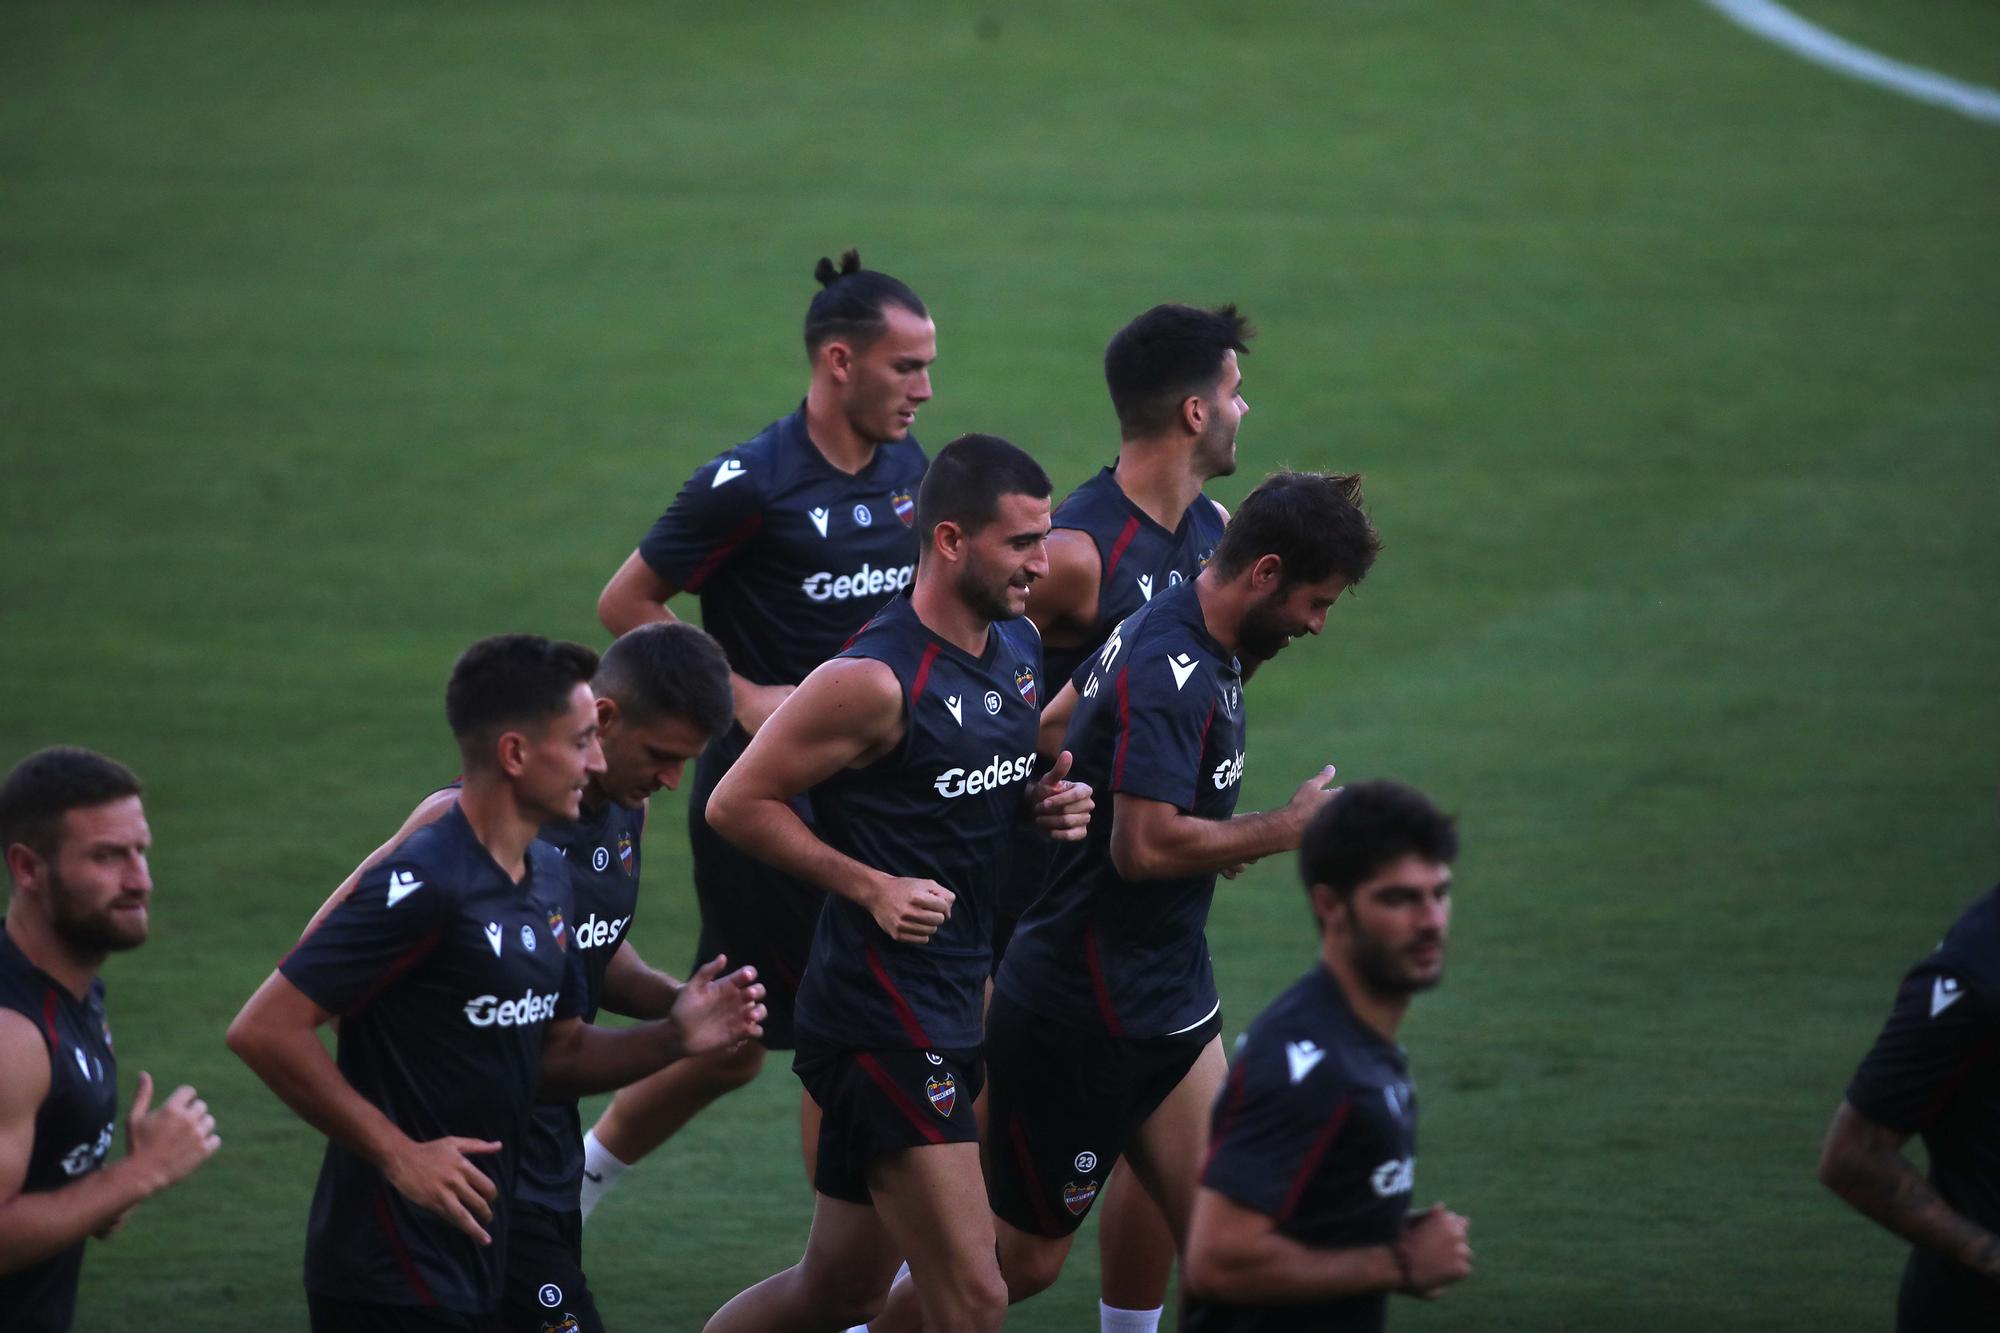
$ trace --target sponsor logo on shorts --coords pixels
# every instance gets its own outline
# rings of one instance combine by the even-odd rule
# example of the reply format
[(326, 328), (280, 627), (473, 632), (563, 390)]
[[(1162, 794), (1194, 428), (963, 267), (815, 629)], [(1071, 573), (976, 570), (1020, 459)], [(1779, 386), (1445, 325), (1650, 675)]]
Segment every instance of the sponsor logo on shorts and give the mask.
[(934, 1108), (943, 1117), (949, 1119), (955, 1106), (956, 1092), (955, 1081), (949, 1072), (926, 1079), (925, 1090), (927, 1097)]
[(801, 581), (801, 589), (814, 602), (843, 601), (866, 596), (879, 596), (898, 591), (910, 585), (914, 569), (913, 565), (886, 568), (874, 567), (865, 562), (854, 573), (837, 575), (827, 571), (816, 572)]
[(1386, 1198), (1412, 1193), (1414, 1180), (1414, 1157), (1391, 1160), (1382, 1164), (1371, 1174), (1371, 1184), (1378, 1197)]
[(1064, 1206), (1074, 1216), (1082, 1216), (1091, 1206), (1099, 1191), (1099, 1182), (1093, 1179), (1080, 1184), (1073, 1182), (1066, 1183), (1063, 1188), (1062, 1195)]
[[(1035, 757), (1032, 753), (1013, 758), (1006, 758), (996, 755), (982, 767), (970, 770), (959, 767), (948, 768), (934, 779), (934, 787), (940, 796), (950, 799), (992, 790), (1028, 778), (1032, 771)], [(999, 696), (991, 695), (996, 703)]]
[(494, 995), (482, 995), (466, 1003), (464, 1011), (472, 1026), (483, 1028), (494, 1026), (523, 1026), (552, 1019), (559, 991), (538, 995), (530, 990), (517, 999), (500, 1000)]

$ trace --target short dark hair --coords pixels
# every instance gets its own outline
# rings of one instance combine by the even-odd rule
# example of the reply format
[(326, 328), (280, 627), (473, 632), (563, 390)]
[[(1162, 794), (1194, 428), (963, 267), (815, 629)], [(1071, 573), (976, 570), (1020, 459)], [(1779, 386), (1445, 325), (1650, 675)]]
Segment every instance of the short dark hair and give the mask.
[(921, 318), (928, 318), (927, 308), (910, 287), (888, 274), (862, 268), (857, 249), (845, 250), (837, 267), (831, 259), (822, 256), (813, 274), (822, 287), (810, 303), (804, 324), (804, 338), (809, 357), (830, 339), (845, 338), (864, 348), (883, 334), (887, 326), (885, 307), (894, 304)]
[(727, 731), (735, 716), (729, 665), (722, 647), (700, 627), (679, 621), (645, 624), (617, 638), (603, 654), (591, 683), (596, 694), (614, 699), (625, 713), (639, 722), (668, 713), (687, 718), (712, 736)]
[(1365, 579), (1381, 548), (1380, 538), (1364, 510), (1360, 476), (1282, 471), (1270, 475), (1244, 499), (1230, 519), (1210, 561), (1221, 578), (1234, 578), (1268, 553), (1281, 557), (1283, 586), (1320, 581), (1337, 574), (1351, 587)]
[(1232, 303), (1210, 311), (1180, 304), (1163, 304), (1144, 312), (1112, 337), (1104, 356), (1106, 381), (1123, 436), (1128, 439), (1162, 432), (1172, 424), (1187, 396), (1212, 392), (1219, 378), (1225, 353), (1247, 354), (1255, 330)]
[(129, 768), (115, 760), (79, 746), (53, 746), (28, 755), (13, 768), (0, 788), (0, 850), (17, 843), (25, 844), (46, 860), (54, 857), (59, 849), (63, 815), (70, 810), (95, 807), (142, 794), (142, 782)]
[(1347, 785), (1311, 819), (1303, 835), (1299, 855), (1300, 876), (1307, 889), (1322, 883), (1346, 900), (1356, 888), (1396, 860), (1413, 854), (1432, 864), (1448, 865), (1457, 857), (1459, 847), (1455, 821), (1416, 788), (1391, 780), (1375, 780)]
[(915, 526), (920, 535), (921, 551), (929, 551), (936, 525), (950, 520), (971, 536), (996, 518), (1001, 497), (1017, 493), (1044, 500), (1052, 494), (1052, 484), (1045, 470), (1021, 448), (998, 436), (966, 433), (946, 444), (927, 468), (918, 493)]
[(446, 689), (446, 717), (468, 763), (484, 759), (481, 742), (508, 728), (543, 721), (563, 714), (576, 684), (589, 682), (598, 666), (598, 654), (584, 645), (527, 634), (504, 634), (483, 639), (465, 650), (455, 662)]

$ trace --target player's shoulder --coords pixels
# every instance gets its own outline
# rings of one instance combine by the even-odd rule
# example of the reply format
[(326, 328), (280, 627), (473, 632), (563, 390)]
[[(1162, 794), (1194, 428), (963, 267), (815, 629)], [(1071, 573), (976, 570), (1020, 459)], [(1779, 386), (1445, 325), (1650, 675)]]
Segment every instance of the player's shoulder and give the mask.
[(1122, 491), (1117, 485), (1112, 469), (1106, 466), (1100, 469), (1066, 495), (1052, 512), (1052, 522), (1058, 530), (1087, 530), (1115, 511), (1123, 519)]
[(1362, 1029), (1331, 977), (1317, 966), (1277, 997), (1252, 1023), (1243, 1040), (1242, 1057), (1253, 1061), (1252, 1070), (1270, 1084), (1323, 1089), (1380, 1082), (1385, 1066), (1396, 1064), (1395, 1046)]
[(454, 806), (437, 819), (414, 830), (386, 856), (362, 873), (351, 895), (359, 898), (380, 892), (388, 906), (396, 906), (422, 893), (424, 905), (457, 898), (467, 877), (470, 831), (461, 810)]
[(2000, 886), (1975, 899), (1955, 920), (1934, 950), (1913, 967), (1907, 977), (1912, 982), (1934, 982), (1945, 988), (1939, 998), (1949, 1005), (1960, 991), (1974, 995), (1987, 1008), (2000, 1009)]
[(802, 434), (798, 413), (774, 421), (748, 439), (721, 450), (697, 468), (687, 483), (687, 491), (698, 498), (742, 502), (780, 486), (797, 466), (796, 447)]

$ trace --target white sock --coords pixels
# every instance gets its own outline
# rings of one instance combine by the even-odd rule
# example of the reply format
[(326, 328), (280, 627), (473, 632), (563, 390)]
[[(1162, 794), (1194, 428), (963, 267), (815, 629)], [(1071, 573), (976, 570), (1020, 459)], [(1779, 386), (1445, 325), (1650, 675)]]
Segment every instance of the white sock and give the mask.
[(587, 1221), (592, 1211), (618, 1180), (630, 1167), (615, 1156), (600, 1142), (593, 1130), (586, 1133), (583, 1142), (584, 1153), (583, 1174), (580, 1193), (580, 1209), (583, 1219)]
[(1163, 1307), (1146, 1310), (1133, 1310), (1111, 1307), (1100, 1300), (1100, 1333), (1157, 1333), (1163, 1312)]

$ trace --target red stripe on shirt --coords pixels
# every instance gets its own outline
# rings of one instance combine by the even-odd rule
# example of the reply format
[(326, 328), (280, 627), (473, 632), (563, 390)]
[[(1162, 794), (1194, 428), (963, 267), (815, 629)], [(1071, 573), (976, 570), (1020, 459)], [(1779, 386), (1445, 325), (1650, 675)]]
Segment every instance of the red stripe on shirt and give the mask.
[(885, 1096), (931, 1144), (942, 1144), (947, 1141), (937, 1126), (925, 1118), (874, 1056), (864, 1051), (854, 1055), (856, 1063)]
[(1018, 1168), (1027, 1186), (1026, 1192), (1046, 1236), (1055, 1237), (1065, 1234), (1062, 1224), (1056, 1219), (1048, 1202), (1046, 1190), (1036, 1169), (1032, 1153), (1026, 1140), (1020, 1117), (1010, 1117), (1008, 1129), (1008, 1138), (1016, 1159)]
[(1202, 756), (1205, 752), (1207, 737), (1211, 728), (1216, 709), (1215, 701), (1211, 700), (1210, 709), (1205, 717), (1200, 740), (1197, 747), (1197, 757)]
[(1094, 926), (1086, 926), (1083, 937), (1085, 962), (1100, 1014), (1110, 1035), (1121, 1038), (1124, 1034), (1112, 1004), (1107, 983), (1102, 970), (1096, 943)]
[(60, 1041), (57, 1023), (59, 1001), (56, 989), (52, 986), (46, 989), (43, 1010), (44, 1024), (51, 1050), (51, 1057), (60, 1051)]
[(704, 583), (731, 553), (762, 528), (763, 516), (761, 512), (751, 514), (696, 566), (683, 585), (683, 591), (698, 592)]
[(379, 1186), (374, 1201), (374, 1210), (377, 1221), (387, 1236), (401, 1272), (421, 1306), (434, 1307), (438, 1302), (426, 1284), (414, 1261), (405, 1246), (395, 1225), (385, 1186)]
[(358, 1000), (342, 1011), (343, 1016), (356, 1016), (366, 1009), (379, 994), (428, 955), (441, 942), (443, 929), (440, 925), (431, 929), (414, 944), (391, 962), (385, 970)]
[(1128, 518), (1106, 559), (1105, 578), (1108, 580), (1114, 572), (1124, 553), (1140, 529), (1139, 519), (1135, 516)]
[(1345, 1121), (1351, 1106), (1351, 1096), (1344, 1095), (1302, 1162), (1279, 1210), (1275, 1215), (1276, 1222), (1280, 1225), (1287, 1221), (1299, 1201), (1308, 1182)]
[(868, 967), (889, 998), (897, 1017), (905, 1032), (916, 1044), (917, 1049), (930, 1049), (932, 1044), (911, 1007), (894, 984), (872, 943), (866, 946), (865, 956)]
[(911, 683), (910, 690), (909, 706), (914, 709), (922, 695), (933, 665), (941, 650), (941, 644), (933, 642), (926, 649), (920, 661)]
[(1114, 793), (1122, 784), (1122, 777), (1129, 743), (1130, 729), (1130, 715), (1127, 685), (1129, 666), (1121, 670), (1115, 682), (1115, 687), (1118, 710), (1119, 738), (1115, 753), (1112, 786)]

